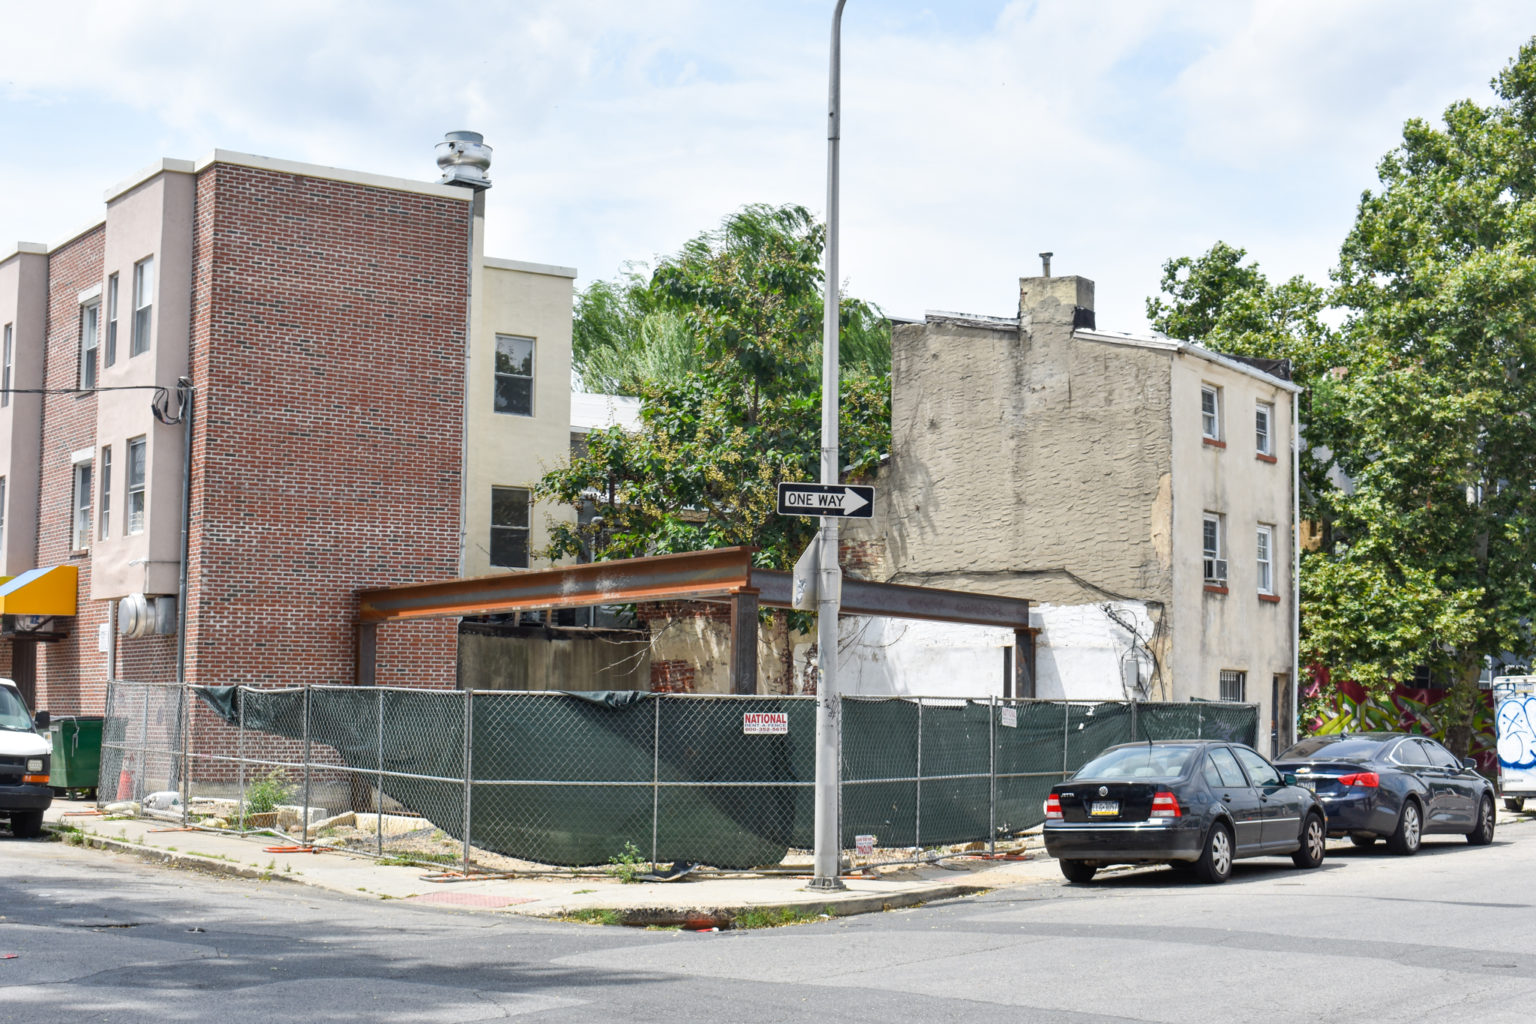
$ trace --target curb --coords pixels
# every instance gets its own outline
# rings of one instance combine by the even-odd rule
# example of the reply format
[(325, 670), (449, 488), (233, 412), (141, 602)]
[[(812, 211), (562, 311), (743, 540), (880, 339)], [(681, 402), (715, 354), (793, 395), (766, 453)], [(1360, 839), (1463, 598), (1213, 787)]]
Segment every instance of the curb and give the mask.
[(804, 912), (828, 913), (833, 917), (842, 917), (907, 908), (939, 900), (973, 895), (990, 891), (990, 886), (954, 884), (897, 893), (886, 893), (840, 899), (810, 899), (768, 904), (737, 905), (716, 907), (607, 907), (596, 905), (545, 910), (512, 911), (528, 917), (549, 920), (563, 920), (575, 913), (603, 913), (613, 915), (617, 924), (628, 927), (680, 927), (694, 929), (729, 928), (738, 916), (751, 912), (790, 910)]
[[(181, 869), (258, 881), (281, 881), (306, 884), (300, 880), (273, 870), (250, 867), (235, 863), (177, 851), (169, 851), (108, 838), (82, 829), (67, 834), (82, 837), (78, 845), (111, 852), (126, 854), (144, 861)], [(65, 842), (64, 834), (49, 826), (44, 826), (54, 837), (54, 841)]]

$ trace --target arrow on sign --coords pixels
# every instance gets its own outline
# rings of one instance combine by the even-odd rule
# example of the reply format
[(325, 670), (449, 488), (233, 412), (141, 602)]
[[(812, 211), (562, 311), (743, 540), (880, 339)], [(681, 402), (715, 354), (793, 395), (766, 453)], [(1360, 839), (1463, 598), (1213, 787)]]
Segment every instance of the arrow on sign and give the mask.
[(829, 485), (806, 483), (781, 483), (778, 488), (778, 513), (788, 515), (833, 516), (843, 518), (871, 518), (873, 513), (874, 488), (860, 485)]

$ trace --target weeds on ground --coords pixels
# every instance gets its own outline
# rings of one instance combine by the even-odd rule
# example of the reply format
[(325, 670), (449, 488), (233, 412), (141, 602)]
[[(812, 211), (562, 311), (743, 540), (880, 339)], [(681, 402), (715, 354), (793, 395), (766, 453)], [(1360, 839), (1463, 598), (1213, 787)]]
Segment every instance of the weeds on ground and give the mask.
[(557, 917), (557, 919), (579, 923), (605, 925), (619, 925), (623, 923), (619, 913), (611, 909), (593, 908), (570, 911)]
[(744, 911), (733, 918), (730, 927), (735, 930), (781, 927), (808, 923), (833, 916), (833, 908), (828, 906), (820, 910), (790, 907), (760, 908)]
[(647, 864), (646, 860), (640, 850), (631, 842), (626, 842), (620, 852), (609, 859), (609, 866), (605, 869), (606, 873), (625, 884), (637, 882)]
[(289, 801), (293, 793), (293, 787), (281, 769), (274, 769), (266, 775), (252, 782), (246, 787), (244, 805), (244, 818), (236, 815), (231, 818), (232, 825), (242, 830), (252, 828), (251, 818), (256, 815), (271, 813), (280, 805)]

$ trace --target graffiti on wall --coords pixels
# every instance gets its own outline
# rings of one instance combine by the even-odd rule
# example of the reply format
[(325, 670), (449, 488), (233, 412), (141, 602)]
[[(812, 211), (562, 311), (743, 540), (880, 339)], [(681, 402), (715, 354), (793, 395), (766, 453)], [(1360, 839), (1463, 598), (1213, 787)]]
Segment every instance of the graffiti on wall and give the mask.
[(1500, 763), (1503, 767), (1511, 769), (1527, 769), (1536, 767), (1536, 695), (1523, 695), (1503, 699), (1499, 702), (1496, 713), (1497, 731), (1497, 751)]

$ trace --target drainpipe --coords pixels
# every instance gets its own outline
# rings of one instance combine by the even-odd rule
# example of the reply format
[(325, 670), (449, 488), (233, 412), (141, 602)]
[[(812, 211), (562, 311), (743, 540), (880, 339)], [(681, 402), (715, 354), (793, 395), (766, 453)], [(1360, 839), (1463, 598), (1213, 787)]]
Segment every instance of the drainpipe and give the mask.
[(185, 670), (187, 635), (188, 566), (190, 545), (191, 481), (194, 400), (195, 390), (189, 377), (178, 377), (177, 390), (180, 406), (178, 418), (184, 429), (183, 466), (183, 496), (181, 526), (181, 553), (178, 588), (178, 635), (176, 677), (178, 686), (184, 687), (186, 683)]
[(1301, 545), (1299, 503), (1299, 465), (1301, 454), (1299, 435), (1299, 392), (1293, 392), (1291, 396), (1292, 418), (1291, 446), (1292, 452), (1292, 481), (1293, 513), (1292, 530), (1293, 546), (1292, 587), (1292, 629), (1293, 669), (1291, 678), (1293, 717), (1292, 740), (1299, 738), (1300, 712), (1299, 704), (1300, 690), (1300, 655), (1299, 646), (1301, 605), (1300, 584), (1300, 565)]

